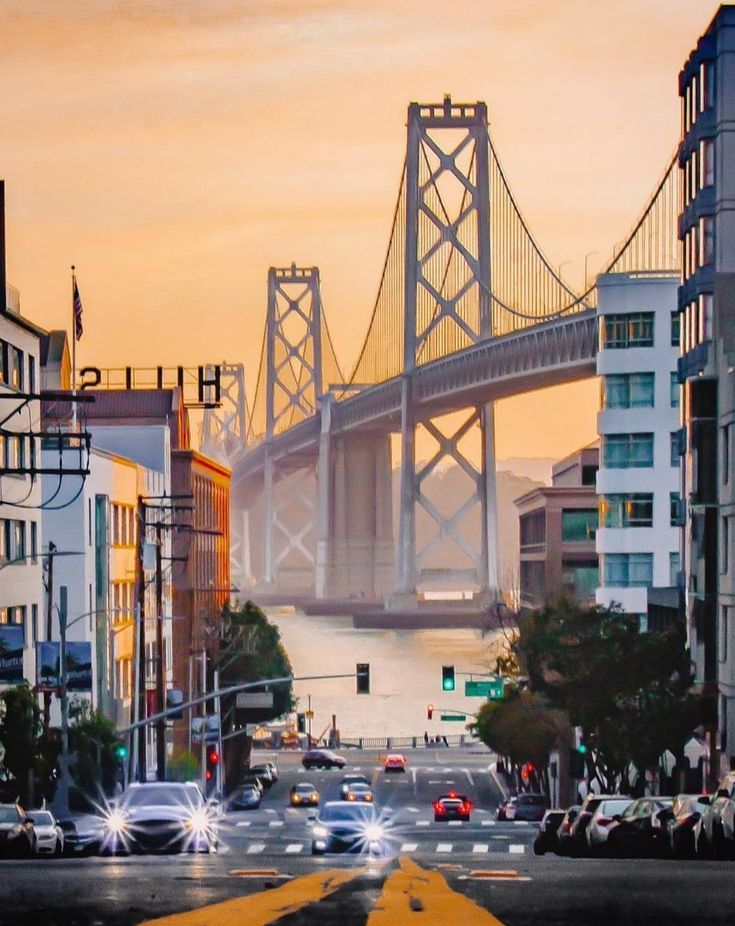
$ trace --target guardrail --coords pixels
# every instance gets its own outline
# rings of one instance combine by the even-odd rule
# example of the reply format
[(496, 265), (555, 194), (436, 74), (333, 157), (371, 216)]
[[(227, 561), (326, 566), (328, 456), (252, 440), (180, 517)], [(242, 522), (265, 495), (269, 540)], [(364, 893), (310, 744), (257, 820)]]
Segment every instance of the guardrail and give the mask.
[(426, 741), (423, 736), (403, 737), (389, 737), (377, 738), (371, 737), (349, 738), (341, 738), (338, 748), (376, 749), (427, 748), (454, 746), (476, 746), (480, 741), (468, 734), (452, 734), (454, 735), (430, 737)]

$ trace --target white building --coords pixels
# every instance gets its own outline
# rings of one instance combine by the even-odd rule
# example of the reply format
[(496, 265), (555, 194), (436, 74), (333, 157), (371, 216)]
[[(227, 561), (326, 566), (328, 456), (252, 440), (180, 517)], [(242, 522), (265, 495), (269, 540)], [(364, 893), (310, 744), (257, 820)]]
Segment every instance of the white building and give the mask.
[[(38, 509), (41, 499), (40, 479), (28, 471), (36, 468), (39, 457), (38, 438), (32, 434), (39, 431), (40, 412), (38, 398), (27, 398), (39, 391), (39, 363), (41, 330), (20, 315), (19, 293), (3, 283), (0, 292), (0, 639), (4, 643), (5, 657), (0, 660), (0, 687), (27, 679), (31, 685), (35, 684), (35, 643), (42, 631), (43, 593), (41, 516)], [(22, 647), (22, 668), (18, 660), (20, 653), (16, 648), (18, 641)]]
[(600, 344), (596, 370), (601, 379), (602, 400), (598, 420), (601, 450), (597, 482), (600, 510), (600, 524), (595, 544), (600, 558), (601, 587), (596, 591), (596, 603), (607, 606), (617, 602), (627, 613), (641, 615), (644, 630), (646, 626), (648, 587), (675, 587), (679, 570), (678, 496), (679, 490), (679, 388), (676, 378), (679, 337), (677, 305), (678, 274), (665, 272), (608, 274), (598, 277)]

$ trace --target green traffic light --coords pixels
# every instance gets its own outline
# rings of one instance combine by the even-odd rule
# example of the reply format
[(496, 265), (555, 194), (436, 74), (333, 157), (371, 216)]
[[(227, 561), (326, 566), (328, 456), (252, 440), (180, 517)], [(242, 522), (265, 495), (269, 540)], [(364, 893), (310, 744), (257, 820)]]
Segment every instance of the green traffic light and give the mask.
[(583, 755), (587, 753), (588, 749), (586, 745), (584, 744), (580, 744), (578, 748), (578, 752)]
[(442, 666), (442, 689), (445, 691), (451, 691), (455, 690), (455, 670), (454, 666)]
[(114, 752), (115, 756), (119, 759), (124, 759), (128, 756), (128, 751), (126, 745), (120, 744), (115, 747)]

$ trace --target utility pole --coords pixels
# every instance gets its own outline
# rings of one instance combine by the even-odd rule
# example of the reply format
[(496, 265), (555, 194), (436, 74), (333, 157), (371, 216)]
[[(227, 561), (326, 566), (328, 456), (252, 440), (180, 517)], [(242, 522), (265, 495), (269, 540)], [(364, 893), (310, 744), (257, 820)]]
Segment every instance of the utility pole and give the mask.
[[(157, 689), (158, 712), (165, 711), (165, 684), (163, 638), (163, 587), (162, 564), (162, 525), (160, 519), (156, 521), (156, 571), (155, 580), (156, 604)], [(166, 781), (166, 720), (162, 717), (159, 721), (156, 728), (157, 768), (157, 780)]]
[[(145, 640), (145, 589), (144, 550), (146, 534), (146, 505), (144, 499), (139, 495), (137, 506), (137, 523), (138, 529), (136, 566), (138, 623), (136, 628), (137, 634), (137, 641), (138, 721), (142, 720), (146, 707), (146, 663)], [(138, 730), (137, 766), (136, 773), (138, 781), (145, 782), (147, 777), (146, 732), (145, 726), (141, 726)]]
[(59, 607), (58, 611), (59, 623), (60, 650), (59, 695), (61, 711), (61, 753), (65, 764), (68, 759), (69, 746), (68, 733), (68, 707), (67, 684), (67, 661), (66, 638), (68, 612), (67, 605), (67, 586), (61, 585), (59, 591)]
[[(47, 591), (46, 626), (46, 632), (45, 637), (46, 641), (51, 641), (53, 632), (52, 622), (53, 606), (53, 583), (54, 553), (57, 547), (53, 542), (49, 542), (48, 555)], [(51, 691), (45, 691), (43, 698), (43, 728), (45, 736), (48, 732), (50, 721)]]

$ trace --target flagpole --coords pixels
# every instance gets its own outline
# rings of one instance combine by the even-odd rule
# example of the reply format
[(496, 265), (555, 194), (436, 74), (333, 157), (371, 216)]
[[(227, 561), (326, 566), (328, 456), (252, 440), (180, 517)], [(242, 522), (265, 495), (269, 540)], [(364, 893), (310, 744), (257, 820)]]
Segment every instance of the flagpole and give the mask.
[(76, 396), (76, 332), (77, 326), (76, 322), (75, 301), (76, 282), (75, 273), (75, 265), (71, 265), (72, 277), (72, 324), (71, 328), (72, 340), (72, 377), (71, 381), (72, 389), (72, 430), (75, 434), (77, 430), (77, 404), (75, 400)]

